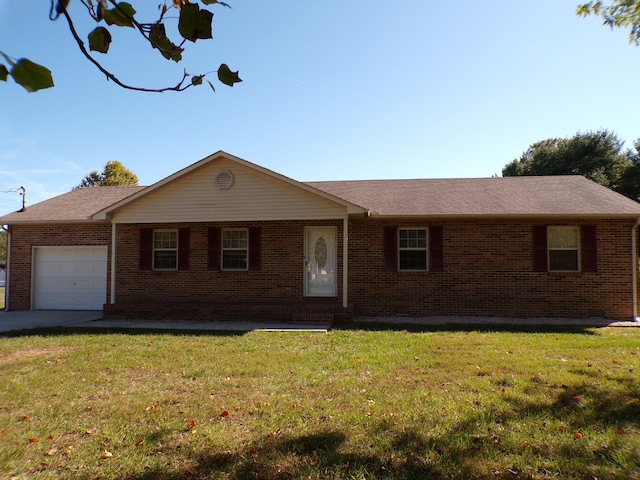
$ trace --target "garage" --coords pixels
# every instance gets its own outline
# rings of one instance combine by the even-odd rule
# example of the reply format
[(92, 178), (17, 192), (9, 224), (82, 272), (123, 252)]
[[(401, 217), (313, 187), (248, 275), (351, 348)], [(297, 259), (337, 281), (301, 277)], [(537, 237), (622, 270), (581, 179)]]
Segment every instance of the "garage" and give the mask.
[(106, 301), (107, 285), (107, 246), (73, 246), (71, 247), (34, 247), (33, 253), (34, 261), (32, 305), (32, 309), (43, 310), (102, 310), (103, 306)]

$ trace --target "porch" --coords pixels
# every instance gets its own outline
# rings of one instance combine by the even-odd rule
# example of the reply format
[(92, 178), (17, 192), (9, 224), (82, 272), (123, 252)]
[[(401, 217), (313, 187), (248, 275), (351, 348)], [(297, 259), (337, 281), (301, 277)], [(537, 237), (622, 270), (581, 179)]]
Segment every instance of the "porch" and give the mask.
[(248, 321), (260, 323), (276, 322), (281, 323), (312, 324), (321, 323), (325, 324), (342, 323), (352, 321), (354, 314), (354, 305), (344, 306), (335, 300), (327, 301), (274, 302), (222, 302), (200, 301), (156, 301), (146, 300), (141, 301), (120, 302), (104, 305), (104, 320), (112, 320), (178, 322), (211, 322)]

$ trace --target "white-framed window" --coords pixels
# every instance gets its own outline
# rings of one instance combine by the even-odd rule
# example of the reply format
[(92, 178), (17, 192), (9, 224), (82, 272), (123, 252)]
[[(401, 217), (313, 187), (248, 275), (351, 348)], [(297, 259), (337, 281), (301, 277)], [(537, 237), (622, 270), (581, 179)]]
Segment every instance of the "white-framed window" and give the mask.
[(427, 271), (428, 267), (427, 228), (398, 228), (398, 265), (400, 271)]
[(248, 266), (248, 229), (224, 229), (222, 232), (222, 270), (247, 270)]
[(578, 272), (580, 268), (580, 229), (576, 226), (548, 226), (547, 231), (548, 261), (549, 271), (564, 272)]
[(178, 230), (153, 230), (153, 270), (177, 270), (178, 266)]

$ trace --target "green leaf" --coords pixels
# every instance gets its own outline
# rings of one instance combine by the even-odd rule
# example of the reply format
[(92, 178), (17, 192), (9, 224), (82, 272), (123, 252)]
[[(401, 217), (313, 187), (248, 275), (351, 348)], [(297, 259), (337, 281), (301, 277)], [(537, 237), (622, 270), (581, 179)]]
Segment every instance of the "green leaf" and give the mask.
[(150, 31), (149, 38), (153, 47), (158, 49), (165, 58), (174, 60), (175, 62), (179, 62), (182, 58), (181, 54), (183, 49), (175, 45), (167, 38), (164, 24), (160, 23), (156, 24), (153, 24)]
[(7, 81), (8, 75), (9, 73), (7, 67), (4, 65), (0, 64), (0, 81)]
[(198, 39), (207, 39), (212, 38), (212, 27), (213, 13), (207, 10), (201, 10), (197, 4), (184, 4), (180, 10), (180, 16), (178, 25), (178, 29), (183, 38), (194, 42)]
[(203, 76), (192, 76), (191, 80), (191, 84), (195, 86), (197, 85), (201, 85), (203, 82)]
[(222, 83), (231, 87), (236, 83), (242, 82), (238, 75), (239, 71), (232, 72), (226, 64), (221, 64), (218, 70), (218, 78)]
[(106, 54), (108, 52), (109, 48), (112, 38), (110, 32), (104, 27), (98, 27), (89, 34), (88, 38), (89, 42), (90, 50), (95, 51)]
[(50, 69), (34, 63), (27, 59), (23, 58), (18, 60), (18, 61), (12, 69), (11, 74), (15, 81), (29, 92), (34, 92), (38, 90), (53, 87), (54, 84)]
[(227, 4), (223, 2), (216, 0), (201, 0), (203, 4), (208, 5), (213, 4), (217, 4), (228, 8), (232, 8)]
[(107, 10), (104, 13), (104, 19), (107, 24), (133, 28), (134, 26), (132, 19), (137, 11), (128, 3), (122, 2), (116, 5), (113, 9)]

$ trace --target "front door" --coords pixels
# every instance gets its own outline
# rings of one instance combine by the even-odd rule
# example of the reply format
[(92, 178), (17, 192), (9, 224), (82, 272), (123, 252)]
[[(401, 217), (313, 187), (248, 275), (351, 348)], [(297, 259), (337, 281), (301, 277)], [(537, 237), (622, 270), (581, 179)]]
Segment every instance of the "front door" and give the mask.
[(336, 297), (336, 292), (337, 263), (336, 260), (336, 227), (309, 227), (305, 229), (305, 295), (309, 297)]

